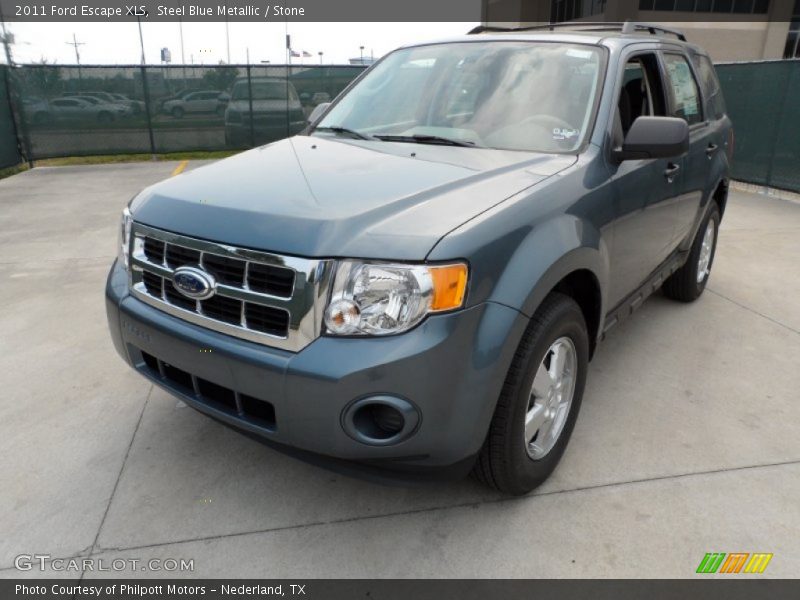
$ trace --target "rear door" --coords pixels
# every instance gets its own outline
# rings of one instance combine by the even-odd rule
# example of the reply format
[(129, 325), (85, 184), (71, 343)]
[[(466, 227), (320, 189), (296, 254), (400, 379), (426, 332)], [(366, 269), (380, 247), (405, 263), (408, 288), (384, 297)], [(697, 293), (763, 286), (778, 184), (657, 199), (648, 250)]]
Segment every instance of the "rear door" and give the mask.
[(696, 74), (687, 55), (681, 52), (669, 50), (662, 54), (668, 93), (670, 115), (681, 118), (688, 122), (690, 134), (690, 146), (688, 154), (684, 159), (684, 172), (680, 183), (681, 189), (677, 201), (676, 226), (674, 232), (673, 246), (685, 246), (689, 242), (703, 195), (710, 187), (711, 162), (715, 152), (722, 151), (723, 143), (719, 138), (719, 125), (707, 116)]

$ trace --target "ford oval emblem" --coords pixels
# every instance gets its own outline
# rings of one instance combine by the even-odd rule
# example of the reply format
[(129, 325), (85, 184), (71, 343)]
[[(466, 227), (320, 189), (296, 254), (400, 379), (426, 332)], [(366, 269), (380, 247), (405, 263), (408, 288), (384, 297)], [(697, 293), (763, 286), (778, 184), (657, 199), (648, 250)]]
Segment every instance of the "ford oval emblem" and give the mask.
[(196, 267), (183, 266), (176, 269), (172, 276), (173, 285), (180, 293), (189, 298), (200, 300), (208, 299), (215, 294), (216, 282), (212, 275)]

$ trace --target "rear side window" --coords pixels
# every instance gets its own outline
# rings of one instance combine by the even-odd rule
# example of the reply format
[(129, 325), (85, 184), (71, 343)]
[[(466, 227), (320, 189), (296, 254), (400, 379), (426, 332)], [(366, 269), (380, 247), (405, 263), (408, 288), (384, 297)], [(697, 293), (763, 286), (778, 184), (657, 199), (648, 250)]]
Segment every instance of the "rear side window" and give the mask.
[(671, 95), (673, 116), (685, 119), (690, 126), (703, 120), (699, 90), (687, 60), (683, 55), (675, 54), (665, 54), (664, 58), (668, 81), (668, 88)]
[(706, 56), (698, 54), (694, 54), (692, 58), (695, 69), (698, 74), (703, 91), (708, 100), (707, 105), (713, 116), (716, 119), (722, 118), (725, 114), (726, 110), (724, 100), (718, 78), (710, 59)]

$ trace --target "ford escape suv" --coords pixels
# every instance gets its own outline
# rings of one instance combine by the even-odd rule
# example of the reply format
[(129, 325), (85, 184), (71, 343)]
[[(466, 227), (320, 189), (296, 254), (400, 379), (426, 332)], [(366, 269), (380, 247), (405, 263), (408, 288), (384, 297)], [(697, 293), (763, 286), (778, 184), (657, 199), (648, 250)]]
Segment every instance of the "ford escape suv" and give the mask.
[(628, 24), (517, 30), (478, 29), (463, 37), (396, 49), (367, 71), (329, 105), (318, 106), (304, 132), (149, 186), (122, 213), (119, 250), (106, 285), (108, 322), (117, 351), (135, 370), (205, 414), (300, 457), (379, 476), (432, 477), (474, 475), (503, 492), (522, 495), (550, 475), (563, 453), (579, 411), (589, 362), (602, 336), (658, 289), (684, 303), (700, 297), (708, 280), (726, 199), (732, 130), (708, 54), (670, 29)]

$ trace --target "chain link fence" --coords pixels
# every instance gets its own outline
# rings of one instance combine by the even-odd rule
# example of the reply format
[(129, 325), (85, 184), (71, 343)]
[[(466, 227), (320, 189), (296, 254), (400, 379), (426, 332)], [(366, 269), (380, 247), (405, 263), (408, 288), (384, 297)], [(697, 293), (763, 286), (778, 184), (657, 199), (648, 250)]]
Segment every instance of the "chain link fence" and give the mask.
[(0, 67), (0, 168), (4, 168), (14, 166), (20, 163), (22, 159), (18, 147), (18, 139), (14, 117), (11, 108), (11, 101), (9, 85), (9, 70), (5, 67)]
[[(0, 79), (0, 166), (19, 164), (23, 157), (29, 160), (66, 156), (131, 153), (161, 153), (248, 148), (289, 136), (301, 130), (314, 106), (333, 99), (363, 70), (363, 66), (131, 66), (123, 67), (30, 65), (3, 69)], [(733, 179), (800, 192), (800, 60), (724, 64), (716, 65), (736, 135), (733, 169)]]
[(800, 59), (764, 62), (720, 64), (716, 67), (735, 132), (735, 143), (732, 176), (736, 180), (800, 192)]
[(23, 152), (28, 160), (67, 156), (132, 153), (161, 153), (249, 148), (295, 134), (305, 126), (306, 118), (317, 104), (329, 101), (363, 71), (362, 66), (129, 66), (123, 67), (27, 65), (8, 70), (10, 97)]

